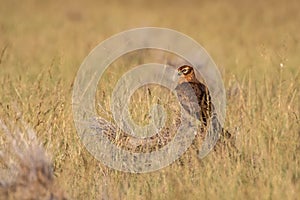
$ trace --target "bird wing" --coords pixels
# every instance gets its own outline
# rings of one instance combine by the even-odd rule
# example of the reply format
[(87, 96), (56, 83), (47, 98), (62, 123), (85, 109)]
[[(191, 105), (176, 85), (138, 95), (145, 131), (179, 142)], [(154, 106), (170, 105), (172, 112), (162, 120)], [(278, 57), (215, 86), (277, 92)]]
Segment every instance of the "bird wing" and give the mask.
[(175, 89), (179, 101), (181, 105), (188, 113), (192, 115), (196, 115), (196, 117), (206, 125), (207, 120), (210, 116), (211, 112), (211, 105), (210, 96), (207, 87), (203, 84), (199, 82), (186, 82), (179, 84)]

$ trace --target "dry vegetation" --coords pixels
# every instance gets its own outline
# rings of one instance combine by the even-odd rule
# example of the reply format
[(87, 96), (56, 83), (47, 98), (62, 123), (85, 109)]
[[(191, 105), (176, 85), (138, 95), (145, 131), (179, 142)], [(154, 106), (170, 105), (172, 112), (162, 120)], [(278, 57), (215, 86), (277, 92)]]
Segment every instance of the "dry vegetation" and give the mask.
[[(105, 1), (84, 2), (62, 1), (8, 1), (0, 0), (0, 117), (1, 121), (0, 153), (0, 199), (12, 199), (27, 198), (30, 193), (34, 199), (42, 193), (48, 198), (93, 199), (291, 199), (297, 199), (300, 193), (300, 69), (299, 0), (283, 1), (278, 0), (268, 1), (189, 1), (189, 3), (169, 1)], [(171, 28), (182, 32), (192, 37), (205, 47), (216, 62), (222, 74), (227, 93), (227, 113), (226, 126), (234, 135), (238, 153), (226, 148), (220, 153), (212, 152), (204, 160), (198, 160), (193, 150), (189, 150), (182, 158), (164, 169), (149, 174), (130, 174), (109, 169), (91, 156), (83, 146), (76, 133), (72, 118), (71, 101), (72, 85), (78, 69), (85, 56), (100, 42), (112, 35), (127, 29), (144, 26), (155, 26)], [(126, 63), (123, 69), (110, 74), (113, 80), (126, 70)], [(27, 133), (36, 134), (37, 139), (32, 143)], [(49, 161), (44, 150), (51, 156), (52, 165)], [(135, 118), (139, 115), (144, 116), (145, 112), (134, 114)], [(25, 174), (33, 174), (29, 179)], [(17, 146), (18, 142), (26, 147)], [(33, 128), (28, 131), (27, 126)]]

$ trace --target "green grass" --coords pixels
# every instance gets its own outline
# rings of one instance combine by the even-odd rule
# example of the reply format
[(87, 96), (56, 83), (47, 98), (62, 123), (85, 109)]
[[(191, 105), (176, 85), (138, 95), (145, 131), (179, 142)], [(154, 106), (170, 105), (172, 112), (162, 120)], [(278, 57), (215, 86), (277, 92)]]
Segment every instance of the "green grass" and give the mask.
[[(52, 160), (54, 178), (49, 190), (54, 191), (61, 190), (71, 199), (267, 199), (296, 199), (300, 192), (300, 57), (299, 13), (297, 0), (285, 2), (277, 0), (271, 1), (190, 1), (190, 3), (167, 1), (128, 1), (125, 5), (122, 1), (92, 2), (54, 1), (8, 1), (0, 0), (0, 119), (13, 129), (13, 124), (19, 124), (21, 119), (34, 129), (40, 141)], [(227, 115), (225, 127), (233, 133), (239, 153), (234, 152), (228, 147), (222, 153), (212, 152), (203, 160), (198, 160), (192, 149), (185, 153), (182, 158), (164, 169), (149, 174), (132, 174), (116, 171), (103, 165), (87, 152), (76, 133), (73, 121), (71, 104), (72, 85), (80, 65), (87, 54), (99, 43), (112, 35), (131, 28), (155, 26), (175, 29), (189, 35), (205, 47), (217, 64), (222, 75), (227, 93)], [(155, 90), (155, 97), (147, 102), (140, 101), (146, 93), (143, 87), (132, 99), (133, 103), (140, 102), (141, 109), (133, 114), (133, 118), (143, 124), (150, 105), (161, 97), (160, 89)], [(101, 84), (98, 95), (103, 91), (110, 94), (114, 81), (130, 68), (126, 62), (119, 62), (121, 66), (115, 64), (107, 74), (113, 80), (106, 85)], [(1, 133), (0, 144), (0, 151), (5, 152), (12, 144)], [(109, 112), (109, 98), (99, 100)], [(8, 198), (5, 189), (0, 189), (0, 199)], [(2, 159), (0, 163), (2, 168), (10, 161)], [(11, 199), (17, 198), (13, 195), (15, 190), (9, 190)], [(133, 58), (130, 63), (141, 62)]]

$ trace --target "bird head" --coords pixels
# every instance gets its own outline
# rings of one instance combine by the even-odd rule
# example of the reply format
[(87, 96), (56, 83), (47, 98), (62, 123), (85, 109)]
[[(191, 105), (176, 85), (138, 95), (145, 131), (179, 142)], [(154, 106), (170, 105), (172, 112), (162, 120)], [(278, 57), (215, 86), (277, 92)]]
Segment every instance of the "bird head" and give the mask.
[(179, 83), (186, 82), (197, 82), (197, 80), (195, 76), (195, 73), (193, 67), (192, 67), (188, 65), (184, 65), (182, 66), (177, 69), (179, 78)]

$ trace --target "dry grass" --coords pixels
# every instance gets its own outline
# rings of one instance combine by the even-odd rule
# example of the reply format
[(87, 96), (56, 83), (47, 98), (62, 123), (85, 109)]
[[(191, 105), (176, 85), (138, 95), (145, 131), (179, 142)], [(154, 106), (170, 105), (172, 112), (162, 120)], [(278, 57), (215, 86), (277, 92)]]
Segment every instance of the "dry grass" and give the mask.
[[(138, 1), (132, 0), (125, 3), (114, 1), (101, 2), (45, 1), (0, 1), (0, 118), (8, 127), (9, 132), (16, 134), (14, 125), (20, 123), (20, 118), (33, 129), (43, 146), (30, 146), (22, 152), (26, 157), (14, 160), (19, 166), (33, 158), (34, 166), (39, 166), (37, 159), (42, 160), (42, 166), (53, 166), (53, 173), (48, 171), (53, 177), (45, 189), (46, 193), (58, 188), (52, 188), (53, 184), (66, 193), (72, 199), (243, 199), (297, 199), (300, 192), (300, 88), (300, 46), (298, 0), (286, 2), (277, 0), (269, 1), (190, 1), (190, 3), (165, 1)], [(227, 92), (227, 112), (226, 127), (234, 134), (239, 154), (226, 147), (221, 153), (213, 152), (203, 160), (196, 159), (195, 151), (191, 149), (179, 160), (164, 169), (148, 174), (131, 174), (115, 171), (104, 166), (90, 155), (79, 140), (72, 120), (71, 103), (72, 82), (83, 59), (94, 46), (111, 35), (127, 29), (142, 26), (155, 26), (171, 28), (182, 32), (192, 37), (204, 46), (215, 60), (222, 74)], [(5, 131), (1, 130), (0, 147), (1, 152), (5, 152), (13, 147), (13, 143), (8, 141)], [(124, 63), (124, 68), (114, 71), (110, 77), (114, 81), (127, 69)], [(34, 155), (40, 149), (51, 154), (52, 164), (48, 162), (46, 154)], [(29, 190), (40, 191), (39, 179), (36, 175), (34, 186)], [(0, 199), (5, 199), (8, 190), (13, 200), (14, 191), (1, 188), (6, 191), (0, 194)], [(134, 113), (135, 120), (140, 115), (145, 116), (146, 112)], [(9, 154), (5, 154), (4, 164), (9, 164)], [(22, 169), (16, 169), (16, 173), (23, 174)], [(1, 181), (5, 178), (6, 173), (1, 173)], [(21, 192), (25, 199), (27, 190)], [(1, 169), (8, 169), (1, 163)], [(26, 134), (26, 130), (22, 129), (21, 133)], [(146, 101), (144, 107), (150, 106)], [(108, 103), (105, 107), (109, 110)]]
[(12, 124), (9, 127), (0, 120), (0, 126), (6, 137), (2, 142), (5, 146), (1, 152), (0, 157), (1, 171), (0, 194), (3, 199), (67, 199), (55, 184), (53, 178), (52, 164), (48, 156), (36, 137), (36, 133), (21, 120), (18, 122), (22, 125)]

